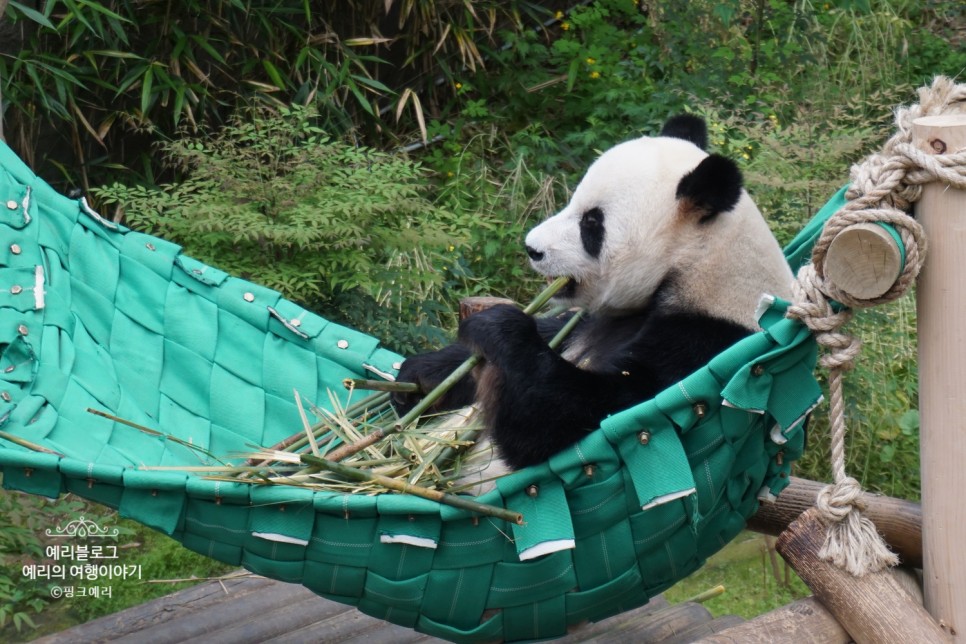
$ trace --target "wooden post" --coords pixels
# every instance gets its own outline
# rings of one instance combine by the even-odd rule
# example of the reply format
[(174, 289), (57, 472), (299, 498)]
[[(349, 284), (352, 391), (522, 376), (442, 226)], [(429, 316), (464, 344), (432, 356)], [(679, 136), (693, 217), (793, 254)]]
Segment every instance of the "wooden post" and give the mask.
[(857, 577), (833, 564), (820, 559), (818, 555), (828, 530), (815, 507), (800, 515), (777, 539), (777, 550), (799, 575), (826, 609), (830, 612), (856, 642), (938, 644), (950, 641), (948, 636), (898, 580), (894, 570), (887, 569)]
[(830, 244), (824, 263), (824, 275), (839, 288), (854, 298), (868, 300), (881, 296), (891, 288), (901, 273), (903, 265), (902, 252), (894, 238), (884, 227), (874, 223), (859, 223), (848, 227), (837, 234)]
[[(966, 487), (966, 324), (966, 282), (964, 276), (966, 253), (966, 192), (937, 182), (926, 186), (916, 208), (917, 216), (927, 235), (929, 251), (917, 288), (921, 433), (920, 444), (921, 458), (924, 567), (924, 586), (926, 607), (943, 628), (958, 641), (966, 642), (966, 504), (962, 498)], [(918, 118), (913, 125), (913, 141), (917, 148), (931, 154), (949, 154), (966, 149), (966, 114)]]

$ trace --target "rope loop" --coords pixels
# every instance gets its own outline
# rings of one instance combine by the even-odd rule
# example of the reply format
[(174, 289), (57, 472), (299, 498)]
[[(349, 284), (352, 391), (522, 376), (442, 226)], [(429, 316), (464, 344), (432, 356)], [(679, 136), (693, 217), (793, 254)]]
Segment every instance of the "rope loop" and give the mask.
[[(845, 471), (844, 441), (846, 429), (842, 374), (852, 368), (860, 352), (860, 341), (838, 330), (852, 318), (851, 310), (892, 301), (903, 295), (914, 282), (924, 261), (927, 247), (923, 230), (908, 212), (921, 195), (923, 184), (938, 182), (966, 190), (966, 149), (946, 154), (928, 154), (912, 145), (912, 122), (919, 117), (966, 111), (966, 84), (955, 84), (950, 78), (936, 77), (931, 86), (919, 89), (919, 104), (896, 110), (896, 132), (881, 149), (851, 169), (851, 185), (847, 193), (848, 202), (828, 220), (813, 250), (811, 263), (801, 268), (793, 285), (793, 304), (787, 309), (787, 316), (801, 321), (814, 333), (818, 344), (824, 348), (819, 364), (829, 372), (831, 443), (831, 461), (834, 483), (821, 492), (815, 506), (829, 526), (820, 556), (858, 576), (896, 564), (897, 558), (886, 546), (871, 521), (862, 516), (861, 485)], [(897, 231), (905, 250), (905, 263), (901, 274), (887, 292), (875, 298), (863, 299), (854, 297), (836, 286), (824, 274), (824, 262), (833, 239), (845, 229), (860, 223), (887, 223)]]

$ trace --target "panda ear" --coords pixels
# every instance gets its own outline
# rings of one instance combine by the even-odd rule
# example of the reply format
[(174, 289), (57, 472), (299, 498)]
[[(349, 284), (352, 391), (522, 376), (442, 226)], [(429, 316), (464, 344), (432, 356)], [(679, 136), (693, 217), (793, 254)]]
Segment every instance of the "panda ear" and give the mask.
[(742, 176), (737, 166), (732, 160), (713, 153), (707, 157), (693, 170), (680, 179), (675, 196), (680, 200), (687, 202), (684, 212), (694, 212), (699, 218), (699, 222), (703, 223), (719, 213), (733, 209), (741, 196), (742, 184)]
[(701, 149), (706, 150), (708, 142), (707, 127), (703, 119), (697, 116), (689, 114), (682, 114), (670, 118), (664, 125), (659, 136), (678, 138), (691, 142)]

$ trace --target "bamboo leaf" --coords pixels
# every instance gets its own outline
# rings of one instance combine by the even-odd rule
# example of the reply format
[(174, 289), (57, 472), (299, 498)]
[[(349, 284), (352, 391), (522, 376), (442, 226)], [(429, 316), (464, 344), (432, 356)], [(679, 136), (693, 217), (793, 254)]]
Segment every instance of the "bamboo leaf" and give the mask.
[(43, 14), (34, 9), (14, 0), (10, 0), (8, 4), (17, 11), (23, 14), (26, 18), (51, 30), (56, 30), (56, 28), (52, 22)]
[(146, 70), (142, 80), (141, 103), (141, 113), (144, 118), (146, 116), (151, 103), (152, 95), (152, 88), (154, 76), (154, 69), (153, 65), (149, 65)]
[(103, 146), (105, 145), (103, 139), (93, 127), (80, 109), (73, 100), (69, 100), (68, 103), (71, 110), (83, 126), (85, 130)]
[(394, 94), (394, 91), (383, 83), (377, 80), (368, 77), (357, 75), (350, 75), (354, 80), (362, 84), (382, 92), (390, 94)]
[(271, 80), (279, 90), (285, 90), (287, 85), (283, 79), (281, 74), (274, 64), (266, 59), (262, 61), (263, 67)]

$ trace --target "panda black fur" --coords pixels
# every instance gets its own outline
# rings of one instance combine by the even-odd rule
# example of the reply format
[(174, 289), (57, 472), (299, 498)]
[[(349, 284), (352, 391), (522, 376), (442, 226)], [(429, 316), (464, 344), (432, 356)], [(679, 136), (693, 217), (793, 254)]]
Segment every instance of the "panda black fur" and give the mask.
[[(743, 190), (741, 174), (733, 161), (704, 151), (708, 134), (702, 119), (687, 114), (670, 119), (659, 136), (632, 140), (608, 150), (589, 168), (567, 207), (529, 232), (525, 245), (533, 268), (548, 277), (568, 276), (573, 279), (556, 300), (586, 309), (587, 316), (570, 335), (559, 354), (546, 344), (565, 321), (532, 318), (513, 306), (498, 306), (468, 317), (460, 326), (457, 344), (406, 360), (397, 380), (419, 383), (428, 392), (475, 350), (485, 358), (484, 366), (454, 389), (437, 408), (456, 408), (478, 400), (500, 457), (514, 470), (539, 463), (582, 438), (608, 415), (647, 399), (706, 364), (710, 358), (757, 329), (755, 310), (764, 293), (788, 298), (792, 275), (778, 245), (749, 195)], [(416, 403), (411, 396), (396, 396), (397, 407), (407, 409)]]

